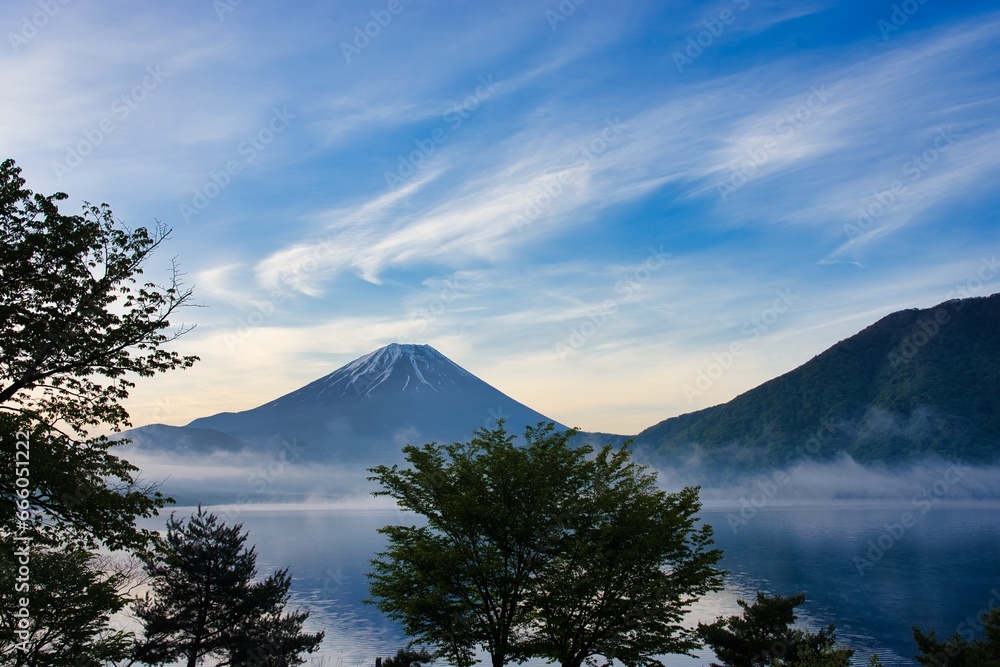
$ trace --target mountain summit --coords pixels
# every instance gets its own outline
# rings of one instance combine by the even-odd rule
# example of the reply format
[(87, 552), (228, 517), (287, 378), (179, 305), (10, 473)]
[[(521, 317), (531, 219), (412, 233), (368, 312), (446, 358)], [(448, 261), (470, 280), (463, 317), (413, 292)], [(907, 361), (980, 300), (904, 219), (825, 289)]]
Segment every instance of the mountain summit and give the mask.
[(393, 343), (363, 356), (297, 390), (247, 411), (221, 413), (195, 420), (183, 427), (146, 426), (124, 434), (142, 448), (216, 451), (219, 442), (226, 442), (231, 450), (234, 439), (250, 450), (266, 450), (290, 441), (300, 448), (304, 460), (379, 462), (398, 458), (402, 445), (441, 441), (449, 442), (468, 439), (476, 428), (494, 426), (499, 419), (504, 419), (509, 432), (522, 434), (525, 427), (552, 420), (497, 390), (429, 346)]
[(463, 388), (472, 383), (486, 384), (450, 360), (429, 345), (408, 345), (393, 343), (361, 357), (336, 371), (266, 405), (281, 408), (305, 400), (337, 401), (343, 399), (367, 399), (433, 392), (444, 394), (452, 392), (465, 393)]

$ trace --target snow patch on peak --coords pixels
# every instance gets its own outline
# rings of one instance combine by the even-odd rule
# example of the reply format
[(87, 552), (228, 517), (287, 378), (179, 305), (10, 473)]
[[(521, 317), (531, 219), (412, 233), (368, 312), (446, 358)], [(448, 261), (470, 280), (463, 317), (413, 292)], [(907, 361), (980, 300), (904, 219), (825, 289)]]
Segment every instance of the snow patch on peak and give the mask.
[(468, 380), (478, 380), (473, 375), (453, 362), (429, 345), (391, 343), (357, 359), (313, 384), (318, 386), (320, 395), (329, 391), (342, 395), (370, 396), (375, 389), (389, 381), (393, 375), (400, 379), (401, 386), (397, 391), (418, 392), (422, 389), (437, 392), (443, 389), (462, 390), (461, 385)]

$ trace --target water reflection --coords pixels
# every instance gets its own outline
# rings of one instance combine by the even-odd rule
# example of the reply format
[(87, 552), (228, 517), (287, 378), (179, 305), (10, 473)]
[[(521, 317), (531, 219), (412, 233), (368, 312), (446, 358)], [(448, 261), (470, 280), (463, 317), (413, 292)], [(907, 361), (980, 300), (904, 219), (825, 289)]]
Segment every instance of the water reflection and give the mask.
[[(906, 506), (841, 506), (804, 508), (768, 508), (757, 513), (748, 521), (734, 526), (732, 508), (718, 507), (703, 511), (703, 519), (714, 526), (717, 546), (726, 552), (722, 566), (730, 572), (726, 590), (703, 598), (689, 616), (690, 624), (738, 612), (737, 598), (752, 598), (757, 589), (779, 594), (806, 593), (807, 601), (801, 609), (803, 623), (815, 629), (835, 622), (840, 640), (858, 649), (856, 664), (863, 665), (873, 649), (882, 656), (884, 665), (915, 665), (912, 624), (949, 636), (962, 621), (986, 606), (1000, 585), (1000, 524), (996, 506), (936, 507), (901, 533), (895, 526)], [(369, 667), (377, 655), (388, 656), (407, 643), (398, 627), (362, 601), (367, 595), (366, 573), (372, 556), (386, 544), (376, 528), (413, 519), (395, 509), (247, 508), (231, 521), (241, 521), (257, 548), (260, 573), (288, 566), (293, 577), (293, 605), (310, 611), (309, 629), (327, 631), (322, 650), (305, 663), (317, 667)], [(692, 667), (709, 664), (709, 655), (694, 657), (670, 656), (664, 661), (671, 667)], [(880, 535), (885, 549), (868, 553), (872, 543), (878, 548)], [(868, 559), (872, 566), (859, 568), (857, 558)], [(180, 517), (190, 512), (187, 508), (178, 508)], [(533, 660), (528, 667), (544, 664)]]

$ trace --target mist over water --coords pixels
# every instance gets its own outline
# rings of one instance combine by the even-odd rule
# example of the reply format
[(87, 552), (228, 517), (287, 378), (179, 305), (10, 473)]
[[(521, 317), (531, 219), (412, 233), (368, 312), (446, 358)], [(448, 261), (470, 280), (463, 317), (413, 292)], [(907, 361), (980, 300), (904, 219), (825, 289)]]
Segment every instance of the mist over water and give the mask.
[(707, 503), (732, 501), (749, 502), (754, 506), (849, 500), (890, 501), (911, 501), (916, 505), (936, 504), (943, 501), (1000, 500), (1000, 466), (977, 466), (954, 463), (932, 458), (894, 466), (880, 465), (861, 465), (845, 454), (829, 462), (799, 462), (787, 467), (771, 471), (748, 474), (736, 483), (718, 485), (713, 483), (712, 477), (667, 469), (658, 471), (661, 480), (666, 480), (667, 486), (700, 484), (702, 488), (701, 498)]
[[(725, 590), (700, 599), (685, 622), (690, 625), (738, 613), (737, 598), (751, 599), (757, 590), (786, 595), (802, 592), (808, 597), (799, 614), (800, 623), (814, 629), (836, 623), (838, 639), (857, 650), (855, 665), (865, 665), (871, 652), (878, 652), (885, 665), (915, 665), (911, 625), (949, 636), (988, 606), (1000, 604), (1000, 532), (997, 521), (1000, 503), (982, 501), (936, 504), (909, 527), (886, 536), (886, 526), (898, 525), (904, 512), (913, 512), (907, 502), (817, 502), (805, 507), (766, 507), (734, 529), (730, 519), (737, 507), (731, 503), (704, 509), (700, 517), (714, 527), (716, 546), (724, 551), (723, 569), (728, 571)], [(325, 504), (225, 505), (210, 508), (234, 523), (242, 522), (259, 554), (258, 566), (262, 575), (287, 565), (293, 577), (293, 606), (309, 610), (312, 629), (327, 631), (322, 650), (307, 665), (371, 667), (377, 655), (388, 656), (407, 643), (399, 628), (362, 600), (366, 597), (369, 561), (385, 544), (377, 529), (383, 525), (415, 522), (413, 514), (385, 508), (357, 509), (347, 501), (333, 508)], [(711, 655), (702, 652), (698, 657), (668, 656), (664, 662), (670, 667), (709, 665)], [(147, 521), (149, 527), (163, 528), (164, 518)], [(873, 557), (870, 565), (859, 569), (857, 559)], [(193, 508), (177, 507), (178, 516), (189, 515)], [(532, 661), (528, 667), (540, 667), (542, 661)], [(869, 554), (873, 543), (880, 551)]]
[[(807, 593), (799, 621), (813, 629), (836, 623), (840, 640), (857, 649), (855, 664), (864, 665), (872, 651), (878, 651), (885, 665), (915, 665), (912, 625), (948, 636), (958, 629), (973, 629), (979, 611), (1000, 601), (1000, 472), (999, 466), (968, 466), (932, 459), (896, 466), (863, 466), (844, 456), (826, 463), (800, 462), (784, 469), (747, 475), (737, 483), (718, 484), (687, 471), (657, 470), (661, 485), (670, 492), (689, 484), (701, 483), (702, 519), (714, 527), (716, 546), (725, 552), (726, 590), (700, 599), (687, 621), (692, 624), (738, 613), (737, 598), (751, 599), (757, 589), (773, 594)], [(163, 491), (185, 505), (205, 503), (230, 523), (243, 522), (259, 552), (262, 574), (286, 566), (291, 568), (295, 604), (309, 610), (314, 627), (328, 632), (321, 656), (313, 656), (311, 665), (370, 666), (377, 655), (388, 656), (407, 642), (398, 628), (361, 600), (366, 596), (369, 561), (384, 543), (377, 530), (382, 524), (415, 522), (414, 515), (398, 510), (389, 499), (371, 497), (376, 488), (362, 465), (301, 464), (282, 455), (280, 451), (262, 454), (222, 453), (189, 457), (182, 465), (170, 458), (135, 452), (130, 458), (141, 467), (145, 478), (163, 480)], [(695, 658), (672, 656), (665, 661), (670, 667), (707, 665), (712, 656), (704, 653)], [(163, 518), (150, 522), (162, 528)], [(179, 517), (188, 510), (177, 506)]]
[[(965, 465), (932, 458), (897, 465), (861, 465), (844, 453), (830, 462), (803, 461), (775, 470), (743, 474), (734, 480), (732, 473), (716, 475), (712, 469), (655, 467), (661, 487), (671, 492), (693, 484), (701, 487), (700, 497), (706, 507), (735, 505), (748, 513), (768, 507), (798, 506), (835, 501), (905, 502), (921, 512), (945, 502), (1000, 500), (1000, 466)], [(127, 459), (139, 466), (145, 479), (162, 482), (162, 490), (181, 504), (336, 503), (370, 507), (371, 492), (378, 488), (369, 478), (368, 464), (303, 462), (296, 459), (294, 450), (278, 445), (270, 452), (217, 452), (209, 454), (188, 453), (180, 463), (176, 454), (124, 450)]]

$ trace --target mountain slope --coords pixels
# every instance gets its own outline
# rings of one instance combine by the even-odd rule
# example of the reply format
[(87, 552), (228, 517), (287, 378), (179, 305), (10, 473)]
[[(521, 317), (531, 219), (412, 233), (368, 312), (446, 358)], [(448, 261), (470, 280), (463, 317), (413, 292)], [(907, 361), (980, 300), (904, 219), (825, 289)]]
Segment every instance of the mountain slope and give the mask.
[(854, 336), (839, 343), (798, 368), (718, 406), (663, 421), (636, 435), (636, 449), (652, 460), (672, 464), (695, 464), (734, 471), (778, 467), (799, 459), (828, 459), (843, 450), (862, 463), (901, 461), (935, 455), (951, 459), (980, 462), (997, 460), (1000, 446), (1000, 294), (987, 297), (948, 301), (926, 310), (911, 309), (890, 314)]
[(455, 441), (469, 438), (475, 428), (494, 425), (498, 419), (505, 418), (508, 431), (522, 434), (525, 426), (552, 420), (507, 396), (426, 345), (389, 344), (301, 388), (258, 407), (237, 413), (222, 413), (198, 419), (160, 439), (149, 430), (163, 426), (144, 427), (129, 435), (148, 448), (165, 449), (176, 447), (181, 436), (195, 443), (204, 443), (209, 434), (225, 434), (252, 450), (274, 449), (284, 442), (294, 442), (304, 460), (376, 463), (397, 458), (402, 445), (439, 441)]

